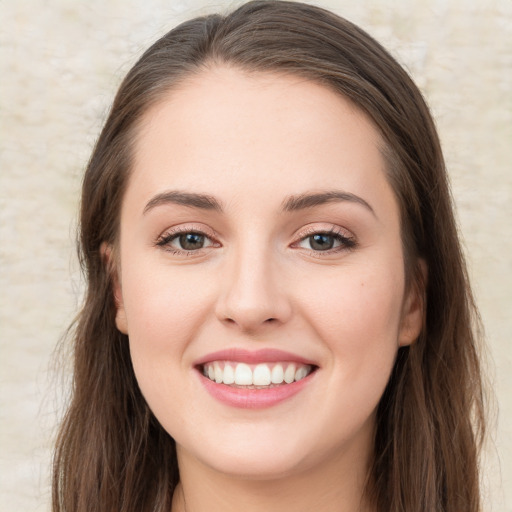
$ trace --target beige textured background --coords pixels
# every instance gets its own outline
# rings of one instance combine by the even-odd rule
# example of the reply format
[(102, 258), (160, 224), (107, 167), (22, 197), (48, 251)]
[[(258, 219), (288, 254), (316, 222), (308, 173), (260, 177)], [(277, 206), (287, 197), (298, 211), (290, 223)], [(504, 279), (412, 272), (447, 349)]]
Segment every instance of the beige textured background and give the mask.
[[(0, 3), (0, 145), (0, 510), (7, 512), (49, 511), (50, 446), (58, 415), (62, 412), (62, 384), (52, 366), (52, 351), (79, 305), (81, 284), (74, 252), (74, 233), (80, 177), (119, 80), (144, 48), (180, 20), (236, 4), (222, 0), (5, 0)], [(500, 512), (512, 511), (512, 236), (512, 0), (360, 0), (326, 0), (317, 2), (360, 24), (389, 48), (410, 71), (428, 98), (441, 133), (476, 294), (485, 324), (491, 355), (491, 380), (499, 402), (499, 420), (486, 461), (485, 484), (488, 510)]]

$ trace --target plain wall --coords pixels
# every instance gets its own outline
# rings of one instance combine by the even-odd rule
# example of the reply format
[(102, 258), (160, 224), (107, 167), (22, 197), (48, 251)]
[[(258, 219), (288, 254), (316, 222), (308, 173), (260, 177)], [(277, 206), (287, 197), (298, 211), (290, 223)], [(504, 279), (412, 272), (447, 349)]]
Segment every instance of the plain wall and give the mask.
[[(120, 79), (146, 47), (176, 23), (190, 17), (236, 5), (222, 0), (7, 0), (0, 3), (0, 107), (0, 423), (0, 510), (7, 512), (49, 511), (49, 473), (52, 442), (65, 393), (65, 380), (54, 369), (53, 349), (78, 309), (82, 286), (73, 244), (81, 175)], [(316, 2), (361, 25), (388, 48), (408, 68), (429, 101), (441, 135), (475, 292), (485, 325), (490, 353), (490, 380), (499, 404), (499, 417), (485, 461), (484, 483), (488, 510), (512, 512), (512, 196), (512, 1), (430, 0), (328, 0)]]

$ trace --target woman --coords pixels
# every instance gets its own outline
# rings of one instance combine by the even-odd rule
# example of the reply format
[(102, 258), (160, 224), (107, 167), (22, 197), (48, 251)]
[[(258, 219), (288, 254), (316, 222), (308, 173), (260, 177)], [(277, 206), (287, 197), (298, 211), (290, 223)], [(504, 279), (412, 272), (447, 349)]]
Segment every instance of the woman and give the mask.
[(483, 427), (482, 391), (474, 325), (477, 320), (455, 227), (441, 149), (427, 106), (409, 77), (379, 44), (352, 24), (321, 9), (295, 2), (249, 2), (229, 15), (194, 19), (172, 30), (149, 49), (124, 79), (90, 161), (83, 184), (80, 248), (89, 289), (76, 325), (73, 397), (58, 440), (54, 476), (54, 510), (163, 511), (244, 510), (480, 511), (477, 463)]

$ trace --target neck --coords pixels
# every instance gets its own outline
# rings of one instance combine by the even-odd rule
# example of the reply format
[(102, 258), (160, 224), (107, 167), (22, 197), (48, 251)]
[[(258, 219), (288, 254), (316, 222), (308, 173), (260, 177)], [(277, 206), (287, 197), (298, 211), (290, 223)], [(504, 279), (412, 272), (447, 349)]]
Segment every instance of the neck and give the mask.
[(316, 512), (371, 512), (370, 508), (363, 498), (367, 472), (367, 463), (360, 458), (355, 459), (346, 455), (342, 457), (334, 457), (329, 461), (323, 461), (321, 466), (270, 480), (254, 480), (224, 474), (204, 465), (194, 457), (188, 456), (178, 449), (178, 456), (181, 479), (174, 496), (172, 512), (231, 512), (243, 510), (247, 512), (260, 512), (264, 510), (278, 510), (282, 512), (308, 512), (312, 510)]

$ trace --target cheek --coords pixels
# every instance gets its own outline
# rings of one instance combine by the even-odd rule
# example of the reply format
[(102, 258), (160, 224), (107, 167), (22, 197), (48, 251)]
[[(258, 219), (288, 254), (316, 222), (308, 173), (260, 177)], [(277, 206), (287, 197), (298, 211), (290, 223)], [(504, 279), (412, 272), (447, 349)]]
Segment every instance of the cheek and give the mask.
[(129, 335), (138, 343), (144, 341), (145, 347), (149, 349), (151, 345), (167, 350), (171, 348), (178, 349), (181, 345), (178, 340), (182, 341), (193, 336), (194, 330), (199, 324), (198, 320), (204, 312), (205, 304), (211, 302), (212, 291), (208, 285), (209, 279), (196, 269), (174, 268), (164, 265), (156, 266), (153, 261), (145, 265), (139, 261), (127, 268), (123, 276), (123, 297), (128, 323)]
[(152, 409), (160, 411), (161, 405), (178, 404), (181, 396), (175, 396), (176, 389), (183, 384), (183, 371), (189, 371), (188, 360), (184, 355), (188, 347), (197, 335), (210, 308), (205, 305), (211, 303), (212, 293), (206, 284), (209, 280), (196, 271), (192, 273), (184, 269), (173, 269), (164, 265), (156, 272), (154, 264), (146, 265), (140, 259), (132, 266), (128, 256), (124, 265), (123, 288), (122, 292), (128, 325), (128, 331), (132, 364), (141, 389)]
[(204, 307), (197, 290), (194, 284), (177, 276), (153, 275), (127, 280), (124, 295), (127, 299), (126, 308), (127, 313), (130, 351), (133, 368), (140, 389), (150, 408), (168, 432), (180, 432), (187, 427), (183, 410), (191, 410), (190, 396), (195, 392), (191, 387), (190, 379), (186, 379), (191, 369), (187, 365), (188, 360), (184, 355), (195, 335), (204, 315)]
[[(303, 311), (316, 331), (316, 336), (323, 340), (331, 352), (332, 365), (340, 367), (343, 378), (355, 380), (361, 377), (371, 380), (388, 376), (398, 349), (398, 338), (402, 307), (404, 280), (401, 268), (396, 264), (383, 266), (379, 265), (372, 267), (368, 265), (364, 270), (353, 268), (346, 268), (333, 278), (325, 281), (322, 279), (312, 280), (308, 288), (308, 295), (303, 304)], [(381, 272), (381, 268), (386, 268), (387, 272)]]

